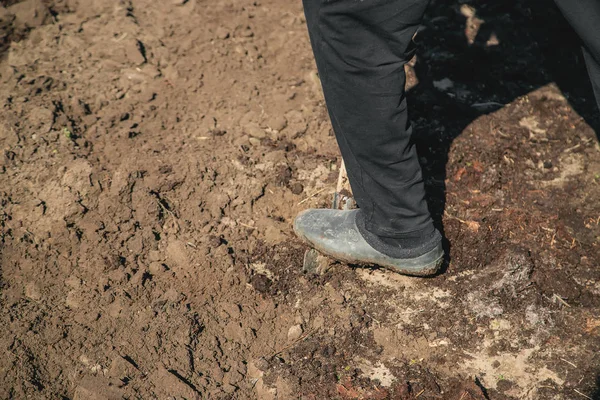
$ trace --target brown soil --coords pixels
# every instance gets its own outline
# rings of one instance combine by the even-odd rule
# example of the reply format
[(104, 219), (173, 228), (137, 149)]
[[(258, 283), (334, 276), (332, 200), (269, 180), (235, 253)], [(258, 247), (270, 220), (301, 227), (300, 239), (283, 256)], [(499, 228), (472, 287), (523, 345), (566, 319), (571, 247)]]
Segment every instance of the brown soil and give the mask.
[(139, 398), (278, 399), (600, 399), (600, 148), (592, 127), (599, 122), (577, 45), (556, 10), (541, 0), (497, 5), (482, 1), (434, 2), (417, 38), (422, 50), (409, 67), (410, 100), (433, 211), (448, 240), (449, 259), (443, 274), (430, 280), (412, 278), (335, 263), (321, 276), (301, 272), (304, 246), (295, 239), (289, 225), (297, 212), (308, 207), (329, 207), (340, 159), (327, 116), (299, 2), (274, 1), (27, 0), (2, 2), (0, 13), (0, 103), (0, 274), (0, 398), (97, 399)]

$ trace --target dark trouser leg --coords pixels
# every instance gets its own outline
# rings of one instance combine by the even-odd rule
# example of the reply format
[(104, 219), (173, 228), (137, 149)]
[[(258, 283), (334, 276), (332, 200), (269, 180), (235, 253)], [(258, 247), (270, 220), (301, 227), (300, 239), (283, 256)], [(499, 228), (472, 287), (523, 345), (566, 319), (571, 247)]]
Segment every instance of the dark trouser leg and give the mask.
[(600, 0), (554, 0), (561, 10), (566, 18), (583, 41), (584, 55), (586, 63), (599, 109), (600, 109)]
[(404, 88), (405, 82), (404, 64), (412, 57), (412, 38), (418, 27), (429, 0), (303, 0), (311, 40), (331, 120), (346, 166), (354, 195), (364, 217), (365, 229), (379, 237), (401, 239), (412, 241), (432, 234), (434, 229), (425, 199), (424, 185), (415, 146), (411, 139), (412, 129), (409, 122)]

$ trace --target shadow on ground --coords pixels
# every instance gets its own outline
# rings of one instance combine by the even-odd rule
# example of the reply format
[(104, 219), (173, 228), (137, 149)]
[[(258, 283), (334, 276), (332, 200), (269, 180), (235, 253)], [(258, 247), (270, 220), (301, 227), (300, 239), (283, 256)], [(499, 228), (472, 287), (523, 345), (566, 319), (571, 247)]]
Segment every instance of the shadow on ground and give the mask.
[[(531, 0), (510, 3), (492, 3), (481, 1), (455, 2), (450, 8), (446, 2), (434, 1), (429, 9), (417, 38), (420, 52), (415, 68), (418, 84), (408, 93), (412, 121), (416, 121), (418, 135), (416, 139), (420, 154), (423, 158), (431, 210), (440, 228), (445, 202), (444, 184), (448, 154), (453, 142), (471, 122), (483, 115), (491, 113), (538, 88), (553, 82), (557, 85), (579, 115), (600, 135), (600, 119), (587, 73), (578, 38), (551, 1)], [(448, 84), (453, 85), (445, 90), (436, 89), (434, 82), (442, 87)], [(473, 17), (465, 16), (472, 13)]]
[[(530, 0), (511, 2), (489, 2), (477, 0), (452, 2), (432, 1), (416, 39), (419, 46), (418, 59), (413, 68), (417, 84), (408, 91), (411, 116), (418, 134), (415, 139), (423, 166), (429, 205), (437, 227), (443, 232), (443, 221), (446, 205), (446, 176), (450, 150), (454, 141), (477, 118), (494, 112), (539, 88), (554, 83), (569, 103), (582, 119), (578, 127), (589, 132), (590, 126), (596, 133), (596, 139), (600, 138), (600, 116), (588, 76), (579, 40), (554, 3), (547, 0)], [(597, 391), (591, 396), (600, 400), (600, 378), (597, 378)], [(450, 254), (451, 242), (445, 241), (446, 252)]]

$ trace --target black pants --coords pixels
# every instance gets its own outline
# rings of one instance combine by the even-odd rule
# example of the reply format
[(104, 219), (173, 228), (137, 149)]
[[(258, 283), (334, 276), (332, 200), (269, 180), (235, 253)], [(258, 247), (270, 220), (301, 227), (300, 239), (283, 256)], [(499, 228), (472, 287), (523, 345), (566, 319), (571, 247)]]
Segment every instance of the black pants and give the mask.
[(580, 37), (583, 43), (583, 52), (592, 85), (599, 108), (600, 110), (600, 0), (554, 0), (561, 10), (563, 14)]
[[(342, 155), (345, 161), (351, 186), (356, 200), (365, 216), (367, 230), (382, 238), (416, 238), (429, 235), (434, 229), (425, 198), (425, 189), (407, 111), (404, 64), (412, 57), (414, 49), (412, 40), (430, 0), (304, 0), (304, 7), (311, 41), (331, 120)], [(568, 19), (582, 38), (585, 46), (585, 57), (600, 107), (600, 0), (556, 0)]]

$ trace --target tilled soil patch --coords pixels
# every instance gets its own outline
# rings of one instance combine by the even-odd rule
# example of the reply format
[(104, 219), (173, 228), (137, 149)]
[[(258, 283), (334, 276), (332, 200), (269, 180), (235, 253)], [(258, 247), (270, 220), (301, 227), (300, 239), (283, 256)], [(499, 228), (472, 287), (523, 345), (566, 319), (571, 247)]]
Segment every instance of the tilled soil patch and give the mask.
[(0, 15), (0, 101), (3, 107), (0, 128), (0, 350), (0, 398), (16, 398), (403, 399), (567, 399), (600, 397), (600, 148), (592, 127), (599, 122), (575, 40), (556, 10), (540, 0), (497, 5), (481, 1), (433, 2), (417, 39), (422, 51), (407, 67), (410, 104), (433, 214), (447, 238), (448, 257), (443, 274), (427, 280), (404, 277), (384, 271), (332, 263), (319, 274), (302, 271), (303, 245), (294, 238), (290, 223), (297, 212), (309, 207), (329, 207), (339, 168), (339, 155), (327, 116), (300, 3), (182, 0), (155, 2), (144, 0), (28, 0), (4, 3)]

